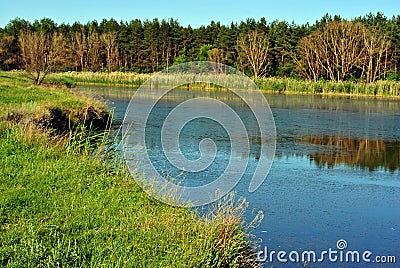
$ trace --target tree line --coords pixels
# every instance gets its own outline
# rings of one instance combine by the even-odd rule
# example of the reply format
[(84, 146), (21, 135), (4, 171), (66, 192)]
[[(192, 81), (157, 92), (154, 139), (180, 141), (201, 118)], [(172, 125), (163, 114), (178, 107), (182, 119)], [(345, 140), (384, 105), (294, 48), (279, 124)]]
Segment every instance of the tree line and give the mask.
[(370, 82), (380, 79), (400, 79), (399, 71), (400, 63), (400, 15), (387, 18), (381, 13), (371, 14), (349, 20), (327, 14), (313, 24), (298, 25), (284, 21), (273, 21), (268, 24), (264, 17), (257, 21), (253, 19), (227, 25), (212, 21), (209, 25), (196, 28), (181, 26), (175, 19), (161, 20), (156, 19), (141, 21), (137, 19), (127, 22), (113, 20), (91, 21), (87, 23), (57, 24), (48, 18), (31, 22), (17, 18), (10, 21), (4, 28), (0, 28), (0, 68), (4, 70), (24, 69), (33, 74), (36, 83), (40, 83), (47, 73), (54, 71), (131, 71), (143, 73), (158, 71), (169, 66), (187, 61), (204, 60), (214, 61), (232, 66), (256, 78), (265, 76), (288, 77), (299, 77), (317, 81), (322, 79), (339, 81), (350, 80)]

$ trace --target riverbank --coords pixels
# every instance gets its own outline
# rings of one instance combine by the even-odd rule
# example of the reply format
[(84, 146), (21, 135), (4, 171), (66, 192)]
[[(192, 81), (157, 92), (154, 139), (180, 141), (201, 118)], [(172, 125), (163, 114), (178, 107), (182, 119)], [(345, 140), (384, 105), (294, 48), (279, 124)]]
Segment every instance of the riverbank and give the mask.
[(258, 267), (247, 241), (247, 235), (242, 227), (242, 219), (246, 204), (241, 202), (237, 208), (231, 199), (226, 199), (224, 209), (212, 212), (205, 218), (199, 218), (191, 210), (164, 205), (145, 194), (127, 173), (123, 165), (115, 165), (113, 152), (105, 149), (109, 134), (106, 129), (110, 119), (103, 104), (73, 91), (59, 88), (31, 86), (28, 79), (16, 72), (0, 73), (0, 182), (1, 193), (0, 200), (0, 263), (2, 267), (208, 267)]
[[(267, 93), (284, 94), (309, 94), (332, 95), (362, 96), (377, 97), (400, 97), (400, 82), (396, 81), (378, 81), (371, 83), (358, 83), (349, 81), (343, 82), (319, 81), (315, 82), (290, 78), (281, 78), (270, 77), (257, 79), (254, 81), (260, 89)], [(67, 72), (63, 73), (50, 74), (49, 79), (55, 81), (65, 80), (69, 84), (101, 85), (124, 86), (137, 88), (149, 78), (151, 77), (151, 74), (143, 74), (124, 72), (114, 72), (109, 74), (96, 72)], [(195, 85), (204, 89), (214, 89), (219, 88), (212, 85)]]

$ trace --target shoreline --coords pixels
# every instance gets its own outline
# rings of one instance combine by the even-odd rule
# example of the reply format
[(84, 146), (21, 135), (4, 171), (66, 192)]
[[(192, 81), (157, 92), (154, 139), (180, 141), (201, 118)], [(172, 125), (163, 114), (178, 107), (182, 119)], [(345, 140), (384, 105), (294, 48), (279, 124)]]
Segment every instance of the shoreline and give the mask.
[[(351, 97), (356, 97), (400, 99), (400, 81), (378, 81), (371, 83), (358, 83), (347, 81), (343, 82), (329, 81), (313, 81), (299, 80), (291, 78), (284, 78), (268, 77), (270, 78), (252, 79), (262, 92), (268, 94), (297, 95), (336, 96)], [(68, 72), (66, 73), (56, 73), (49, 75), (50, 79), (67, 79), (72, 80), (74, 84), (79, 85), (100, 86), (123, 87), (135, 89), (139, 88), (152, 74), (123, 73), (119, 72), (110, 73), (74, 72)], [(193, 85), (177, 87), (180, 89), (199, 90), (223, 90), (223, 88), (208, 86), (205, 82), (202, 86), (197, 83)]]
[[(400, 100), (400, 96), (377, 95), (369, 94), (361, 94), (341, 93), (335, 92), (321, 93), (317, 93), (297, 91), (285, 91), (284, 93), (266, 89), (260, 89), (263, 94), (274, 95), (288, 95), (309, 96), (332, 97), (338, 97), (349, 98), (353, 99), (360, 98), (379, 99), (386, 100)], [(118, 87), (136, 90), (141, 86), (133, 85), (135, 86), (124, 84), (102, 83), (96, 82), (75, 82), (77, 86), (88, 86), (111, 87)], [(189, 90), (195, 90), (218, 91), (223, 91), (228, 90), (223, 88), (204, 87), (190, 87)], [(188, 90), (187, 87), (178, 87), (175, 89), (182, 90)]]

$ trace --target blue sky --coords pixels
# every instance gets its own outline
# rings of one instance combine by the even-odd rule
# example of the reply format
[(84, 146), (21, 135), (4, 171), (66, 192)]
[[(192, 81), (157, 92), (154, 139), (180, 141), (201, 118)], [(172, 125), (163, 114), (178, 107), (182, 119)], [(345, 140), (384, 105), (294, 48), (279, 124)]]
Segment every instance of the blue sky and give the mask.
[(93, 20), (101, 21), (103, 18), (129, 21), (136, 18), (143, 20), (156, 18), (163, 19), (173, 18), (178, 20), (181, 25), (196, 27), (209, 24), (210, 20), (219, 21), (223, 24), (228, 24), (232, 22), (239, 22), (248, 18), (258, 19), (264, 16), (270, 22), (276, 19), (301, 24), (307, 22), (313, 23), (327, 12), (332, 15), (337, 14), (349, 19), (372, 12), (382, 11), (387, 17), (400, 14), (400, 0), (285, 0), (277, 0), (273, 1), (263, 0), (250, 1), (206, 0), (194, 1), (186, 0), (172, 0), (168, 1), (154, 0), (141, 1), (103, 0), (59, 0), (1, 0), (0, 19), (0, 27), (4, 27), (11, 19), (18, 17), (32, 21), (46, 17), (53, 19), (58, 24), (63, 22), (70, 23), (77, 21), (84, 23)]

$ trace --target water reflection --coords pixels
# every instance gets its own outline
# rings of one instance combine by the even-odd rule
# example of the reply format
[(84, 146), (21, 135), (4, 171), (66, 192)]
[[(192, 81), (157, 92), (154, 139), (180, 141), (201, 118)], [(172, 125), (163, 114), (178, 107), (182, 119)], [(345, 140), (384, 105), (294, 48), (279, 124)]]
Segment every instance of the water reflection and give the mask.
[(354, 167), (358, 167), (362, 169), (367, 169), (371, 171), (377, 170), (381, 168), (387, 171), (393, 172), (400, 168), (400, 141), (391, 141), (364, 139), (358, 139), (346, 137), (334, 136), (323, 136), (311, 136), (305, 137), (300, 140), (301, 143), (308, 143), (324, 147), (309, 155), (311, 161), (315, 162), (317, 166), (331, 168), (337, 165), (344, 164)]

